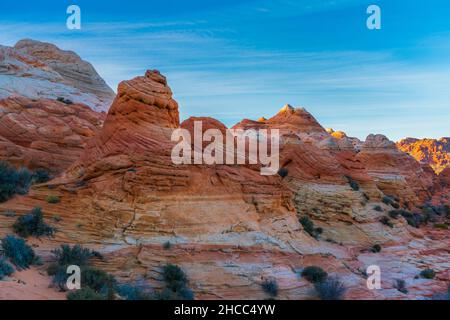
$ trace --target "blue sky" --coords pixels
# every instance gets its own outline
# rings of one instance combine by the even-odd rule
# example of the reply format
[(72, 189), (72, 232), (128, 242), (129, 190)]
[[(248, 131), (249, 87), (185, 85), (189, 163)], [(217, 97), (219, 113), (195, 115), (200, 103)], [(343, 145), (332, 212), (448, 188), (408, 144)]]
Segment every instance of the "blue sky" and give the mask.
[[(143, 74), (146, 69), (158, 69), (167, 76), (179, 104), (182, 119), (194, 115), (212, 116), (230, 126), (244, 118), (271, 117), (286, 103), (304, 107), (312, 113), (323, 126), (345, 131), (350, 135), (364, 138), (370, 133), (384, 133), (393, 141), (407, 136), (422, 137), (450, 136), (450, 2), (446, 0), (413, 1), (399, 0), (376, 1), (354, 0), (228, 0), (224, 1), (200, 0), (132, 1), (41, 0), (37, 1), (0, 1), (0, 44), (11, 45), (25, 37), (54, 43), (64, 49), (73, 50), (92, 63), (114, 90), (119, 81)], [(66, 7), (71, 4), (80, 5), (82, 13), (82, 29), (77, 31), (66, 30)], [(371, 31), (366, 28), (366, 9), (371, 4), (380, 5), (382, 12), (382, 30)]]

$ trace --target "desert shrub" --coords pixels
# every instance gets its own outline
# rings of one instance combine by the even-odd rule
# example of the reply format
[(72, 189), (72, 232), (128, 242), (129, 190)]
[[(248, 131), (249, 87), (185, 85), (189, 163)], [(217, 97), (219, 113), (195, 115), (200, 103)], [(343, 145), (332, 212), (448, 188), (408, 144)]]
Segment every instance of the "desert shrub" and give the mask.
[(162, 300), (191, 300), (195, 297), (193, 293), (188, 287), (188, 281), (187, 277), (184, 272), (181, 268), (173, 264), (169, 264), (163, 267), (163, 277), (166, 284), (166, 288), (158, 295), (158, 298)]
[(60, 198), (58, 196), (54, 195), (50, 195), (46, 196), (46, 199), (45, 199), (47, 203), (52, 204), (56, 204), (60, 202)]
[(73, 291), (68, 293), (67, 295), (67, 299), (70, 300), (106, 300), (106, 297), (102, 294), (96, 292), (92, 289), (88, 287), (86, 287), (79, 290)]
[(163, 249), (168, 250), (170, 250), (172, 246), (170, 242), (169, 241), (165, 241), (167, 242), (163, 243)]
[(133, 285), (129, 284), (122, 284), (117, 286), (117, 292), (119, 296), (127, 300), (152, 300), (153, 296), (151, 292), (151, 289), (144, 284), (137, 283)]
[(393, 219), (397, 219), (401, 214), (401, 210), (392, 210), (388, 212), (389, 217)]
[(32, 178), (32, 182), (35, 183), (40, 184), (38, 183), (43, 183), (47, 182), (53, 178), (51, 176), (46, 170), (42, 169), (37, 169), (37, 170), (33, 172)]
[(406, 294), (408, 294), (408, 291), (406, 287), (406, 283), (405, 281), (400, 279), (396, 279), (394, 283), (394, 288), (395, 288), (400, 292)]
[(421, 277), (427, 279), (433, 279), (435, 276), (435, 271), (432, 269), (425, 269), (421, 271), (420, 274)]
[(115, 278), (104, 271), (100, 269), (90, 267), (86, 267), (82, 269), (81, 276), (81, 287), (88, 287), (92, 289), (96, 292), (101, 293), (109, 299), (113, 299), (115, 290), (117, 284)]
[(47, 274), (53, 277), (52, 281), (53, 285), (58, 286), (61, 291), (65, 291), (66, 282), (68, 277), (67, 270), (68, 265), (76, 265), (80, 267), (83, 273), (84, 270), (88, 265), (91, 259), (95, 257), (102, 258), (99, 253), (83, 247), (79, 245), (74, 245), (72, 248), (68, 245), (61, 245), (60, 248), (54, 250), (53, 254), (55, 258), (55, 262), (50, 264), (47, 269)]
[(377, 205), (373, 207), (374, 210), (380, 212), (384, 211), (383, 210), (381, 206)]
[(387, 205), (389, 205), (397, 209), (400, 207), (398, 203), (398, 198), (391, 196), (383, 196), (382, 201), (384, 203)]
[(0, 161), (0, 202), (4, 202), (10, 199), (16, 194), (26, 194), (31, 183), (31, 173), (27, 168), (22, 168), (17, 170), (13, 167), (3, 161)]
[(319, 298), (323, 300), (342, 300), (347, 290), (343, 283), (339, 279), (335, 278), (328, 278), (321, 282), (317, 282), (313, 285)]
[(69, 99), (67, 99), (63, 97), (57, 97), (57, 101), (61, 102), (65, 104), (70, 105), (74, 103)]
[(278, 175), (282, 178), (284, 178), (288, 176), (288, 169), (286, 168), (280, 168), (278, 171)]
[(317, 266), (308, 266), (301, 272), (301, 276), (308, 280), (309, 282), (314, 283), (323, 282), (327, 278), (328, 274), (321, 268)]
[(56, 259), (57, 264), (66, 266), (71, 265), (77, 265), (81, 267), (88, 265), (90, 259), (95, 258), (102, 258), (101, 254), (97, 252), (83, 247), (79, 245), (74, 245), (72, 248), (68, 245), (61, 245), (59, 249), (54, 250), (53, 253)]
[(14, 269), (12, 265), (7, 262), (3, 257), (0, 257), (0, 279), (1, 281), (4, 277), (9, 276), (14, 273)]
[(300, 224), (302, 225), (304, 230), (311, 236), (317, 239), (319, 235), (323, 233), (323, 229), (319, 227), (320, 228), (315, 228), (314, 225), (313, 221), (308, 218), (310, 217), (304, 216), (299, 219)]
[(351, 188), (355, 191), (359, 191), (360, 188), (358, 183), (354, 180), (353, 179), (353, 178), (349, 176), (345, 176)]
[(448, 225), (444, 223), (440, 224), (434, 224), (434, 228), (446, 230), (448, 229)]
[(381, 246), (382, 245), (376, 244), (372, 246), (371, 250), (373, 253), (377, 253), (381, 252), (382, 249)]
[(276, 297), (278, 294), (278, 289), (279, 291), (278, 285), (275, 279), (266, 279), (261, 285), (263, 290), (272, 297)]
[(28, 268), (32, 264), (37, 262), (38, 258), (34, 252), (34, 250), (28, 245), (26, 243), (22, 238), (18, 238), (11, 235), (9, 235), (2, 239), (2, 246), (4, 255), (9, 258), (12, 263), (19, 269), (24, 269)]
[(26, 238), (30, 236), (40, 237), (41, 236), (52, 236), (55, 230), (44, 222), (41, 208), (35, 207), (29, 214), (19, 217), (14, 224), (13, 227), (14, 232), (20, 236)]
[(390, 219), (386, 216), (382, 216), (384, 217), (381, 217), (380, 222), (384, 225), (389, 226), (387, 227), (393, 228), (394, 226)]

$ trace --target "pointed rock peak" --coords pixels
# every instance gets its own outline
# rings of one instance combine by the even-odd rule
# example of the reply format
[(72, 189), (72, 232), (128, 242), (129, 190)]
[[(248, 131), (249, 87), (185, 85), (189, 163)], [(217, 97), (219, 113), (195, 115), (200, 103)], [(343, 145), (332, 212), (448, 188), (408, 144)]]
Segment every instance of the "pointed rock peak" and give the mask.
[(162, 84), (166, 86), (167, 85), (167, 81), (166, 77), (161, 74), (158, 70), (147, 70), (145, 74), (145, 77), (155, 81)]
[(295, 110), (294, 107), (293, 107), (289, 104), (287, 104), (283, 106), (284, 107), (280, 109), (279, 113), (293, 112)]
[(257, 121), (258, 122), (264, 122), (268, 120), (264, 117), (260, 117)]

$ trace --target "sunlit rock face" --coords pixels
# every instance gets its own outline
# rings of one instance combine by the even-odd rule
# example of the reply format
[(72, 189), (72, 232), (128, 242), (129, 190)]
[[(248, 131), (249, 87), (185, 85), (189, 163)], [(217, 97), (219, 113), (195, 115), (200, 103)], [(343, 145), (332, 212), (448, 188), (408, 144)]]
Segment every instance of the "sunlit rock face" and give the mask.
[(61, 50), (54, 45), (32, 40), (21, 40), (13, 47), (0, 46), (0, 98), (5, 98), (15, 95), (33, 99), (52, 99), (63, 98), (72, 102), (86, 105), (96, 111), (107, 111), (115, 95), (112, 91), (89, 63), (82, 60), (75, 52)]
[(418, 161), (422, 163), (430, 165), (437, 174), (438, 174), (448, 167), (450, 166), (450, 138), (445, 137), (440, 139), (422, 139), (408, 138), (401, 140), (397, 143), (397, 147), (401, 150), (408, 153), (412, 156)]

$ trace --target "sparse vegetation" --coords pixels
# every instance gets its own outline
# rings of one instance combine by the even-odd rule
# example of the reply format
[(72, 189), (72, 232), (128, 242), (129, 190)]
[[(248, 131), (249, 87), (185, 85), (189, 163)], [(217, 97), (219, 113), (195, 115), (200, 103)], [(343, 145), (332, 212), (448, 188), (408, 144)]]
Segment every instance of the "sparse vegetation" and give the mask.
[(398, 209), (400, 207), (398, 203), (398, 198), (391, 196), (383, 196), (382, 201), (384, 203), (387, 205), (389, 205), (396, 209)]
[(381, 206), (379, 205), (377, 205), (373, 207), (374, 210), (380, 212), (384, 211), (383, 210)]
[(405, 281), (400, 279), (396, 279), (394, 283), (394, 288), (395, 288), (400, 292), (406, 294), (408, 294), (408, 291), (406, 287), (406, 283)]
[(439, 229), (447, 230), (448, 229), (448, 225), (444, 223), (440, 224), (434, 224), (434, 228)]
[(313, 283), (323, 282), (328, 276), (327, 272), (326, 272), (321, 268), (317, 266), (308, 266), (302, 271), (301, 276), (303, 277), (310, 282)]
[(153, 296), (152, 291), (149, 287), (142, 283), (137, 283), (133, 285), (129, 284), (122, 284), (117, 286), (117, 292), (119, 296), (127, 300), (153, 300)]
[(2, 244), (3, 254), (10, 259), (11, 262), (19, 269), (25, 269), (34, 263), (38, 262), (38, 258), (31, 247), (21, 238), (16, 237), (11, 235), (9, 235), (2, 239)]
[(14, 224), (13, 227), (14, 232), (20, 236), (26, 238), (30, 236), (40, 237), (41, 236), (52, 236), (55, 230), (44, 222), (41, 208), (35, 207), (30, 213), (25, 215), (18, 218)]
[(170, 250), (172, 246), (172, 244), (168, 241), (167, 241), (163, 243), (163, 249), (168, 250)]
[(26, 194), (31, 184), (31, 180), (32, 176), (31, 172), (27, 168), (16, 169), (5, 162), (0, 160), (0, 202), (4, 202), (10, 199), (16, 194)]
[(48, 195), (45, 200), (46, 200), (47, 203), (52, 204), (56, 204), (60, 202), (60, 198), (58, 196), (54, 195)]
[(94, 291), (94, 290), (88, 287), (86, 287), (79, 290), (73, 291), (68, 293), (67, 298), (69, 300), (106, 300), (106, 298), (104, 295)]
[(288, 169), (286, 168), (280, 168), (278, 172), (278, 175), (282, 178), (284, 178), (288, 176)]
[(1, 281), (4, 277), (9, 276), (14, 273), (14, 269), (12, 265), (7, 262), (6, 259), (0, 256), (0, 279)]
[(349, 176), (345, 176), (345, 177), (347, 180), (351, 188), (355, 191), (359, 191), (360, 188), (358, 183), (351, 177)]
[(434, 279), (435, 275), (435, 271), (432, 269), (425, 269), (420, 272), (420, 276), (423, 278), (428, 279)]
[(102, 256), (97, 252), (83, 247), (79, 245), (76, 245), (72, 247), (68, 245), (61, 245), (60, 247), (52, 252), (55, 258), (55, 262), (50, 264), (47, 269), (48, 275), (53, 276), (52, 283), (58, 286), (61, 291), (65, 291), (66, 280), (68, 276), (66, 272), (68, 265), (76, 265), (80, 267), (82, 271), (89, 265), (90, 259), (95, 258), (102, 258)]
[(306, 216), (304, 216), (299, 219), (300, 224), (302, 225), (304, 230), (311, 236), (317, 239), (319, 236), (319, 235), (323, 233), (323, 229), (319, 227), (320, 228), (315, 228), (314, 225), (313, 221), (308, 217)]
[(52, 179), (52, 177), (46, 170), (42, 169), (37, 169), (33, 174), (32, 179), (33, 183), (37, 183), (38, 184), (47, 182)]
[(343, 283), (337, 278), (333, 277), (325, 280), (321, 282), (317, 282), (313, 285), (319, 298), (323, 300), (342, 300), (347, 290)]
[(188, 281), (187, 277), (184, 272), (181, 268), (173, 264), (169, 264), (163, 267), (163, 277), (166, 284), (166, 288), (156, 296), (160, 300), (193, 300), (194, 296), (193, 292), (188, 288)]
[(63, 97), (57, 97), (57, 101), (58, 101), (65, 104), (70, 105), (74, 103), (69, 99), (67, 99)]
[(373, 253), (377, 253), (381, 252), (382, 248), (381, 245), (377, 244), (376, 244), (372, 246), (371, 250)]
[(278, 285), (275, 279), (266, 279), (261, 285), (263, 290), (269, 295), (274, 298), (275, 297), (278, 295), (278, 289), (279, 291)]
[(389, 226), (387, 227), (393, 228), (394, 226), (394, 225), (391, 221), (387, 216), (383, 216), (382, 218), (381, 216), (380, 222), (384, 225)]
[(51, 177), (45, 170), (39, 169), (32, 173), (31, 171), (26, 168), (21, 168), (17, 169), (7, 163), (3, 161), (0, 161), (0, 202), (4, 202), (8, 200), (17, 194), (22, 195), (26, 194), (32, 184), (36, 183), (40, 183), (48, 181)]

